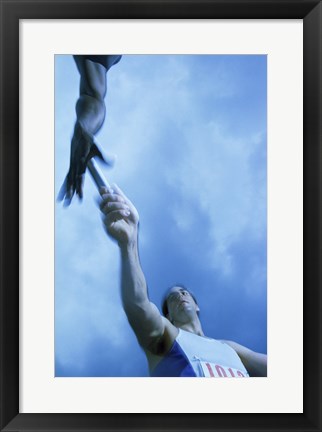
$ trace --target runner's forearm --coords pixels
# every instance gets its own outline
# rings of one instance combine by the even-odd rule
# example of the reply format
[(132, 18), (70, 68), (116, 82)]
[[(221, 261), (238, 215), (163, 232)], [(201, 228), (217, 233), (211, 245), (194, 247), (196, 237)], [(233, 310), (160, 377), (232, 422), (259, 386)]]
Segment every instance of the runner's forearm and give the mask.
[(146, 281), (140, 264), (137, 241), (121, 246), (121, 292), (124, 309), (128, 313), (140, 307), (149, 301), (148, 298)]

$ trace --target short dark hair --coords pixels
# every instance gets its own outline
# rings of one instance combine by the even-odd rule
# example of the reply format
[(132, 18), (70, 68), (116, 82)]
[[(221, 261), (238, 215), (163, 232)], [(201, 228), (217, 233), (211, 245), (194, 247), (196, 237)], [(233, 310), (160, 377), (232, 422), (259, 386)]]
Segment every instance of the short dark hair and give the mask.
[[(162, 312), (165, 317), (167, 316), (169, 311), (168, 310), (167, 300), (169, 295), (170, 290), (171, 290), (175, 287), (177, 287), (186, 291), (190, 294), (196, 304), (197, 305), (198, 305), (197, 301), (193, 293), (182, 284), (180, 283), (176, 284), (174, 284), (167, 289), (163, 297), (162, 302)], [(199, 311), (198, 314), (199, 316)]]

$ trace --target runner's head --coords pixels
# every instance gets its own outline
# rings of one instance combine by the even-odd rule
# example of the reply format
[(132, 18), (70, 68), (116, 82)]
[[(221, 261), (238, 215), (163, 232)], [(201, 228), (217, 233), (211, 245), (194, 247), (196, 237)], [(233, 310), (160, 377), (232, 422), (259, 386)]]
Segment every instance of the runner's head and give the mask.
[(199, 307), (196, 299), (193, 293), (189, 290), (182, 284), (175, 284), (168, 289), (165, 294), (163, 298), (162, 305), (162, 312), (165, 317), (170, 318), (174, 315), (179, 315), (183, 313), (183, 311), (190, 311), (192, 310), (196, 312), (199, 317)]

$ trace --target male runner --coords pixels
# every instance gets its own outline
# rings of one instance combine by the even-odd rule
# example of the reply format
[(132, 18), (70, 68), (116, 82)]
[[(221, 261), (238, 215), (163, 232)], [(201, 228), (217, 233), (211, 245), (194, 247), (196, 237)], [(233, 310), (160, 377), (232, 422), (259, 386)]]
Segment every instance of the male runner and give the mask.
[(109, 236), (117, 242), (121, 253), (121, 293), (123, 306), (130, 324), (135, 332), (137, 338), (147, 357), (151, 376), (178, 377), (234, 377), (267, 376), (267, 356), (253, 351), (234, 342), (214, 340), (205, 336), (202, 327), (198, 314), (199, 307), (194, 297), (185, 287), (177, 285), (172, 287), (166, 295), (163, 307), (164, 316), (162, 316), (156, 306), (149, 300), (145, 278), (140, 264), (138, 250), (138, 228), (139, 216), (135, 207), (119, 188), (115, 185), (112, 189), (101, 188), (101, 194), (102, 200), (100, 205), (106, 230)]

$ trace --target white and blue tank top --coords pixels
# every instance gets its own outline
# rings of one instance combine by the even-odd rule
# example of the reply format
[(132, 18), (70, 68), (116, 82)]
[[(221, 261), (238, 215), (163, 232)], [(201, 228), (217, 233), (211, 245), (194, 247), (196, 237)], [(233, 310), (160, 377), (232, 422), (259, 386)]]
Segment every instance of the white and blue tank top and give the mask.
[(152, 377), (242, 377), (249, 377), (249, 374), (234, 349), (227, 344), (217, 340), (201, 336), (179, 329), (179, 332), (170, 350), (157, 365), (151, 373)]

